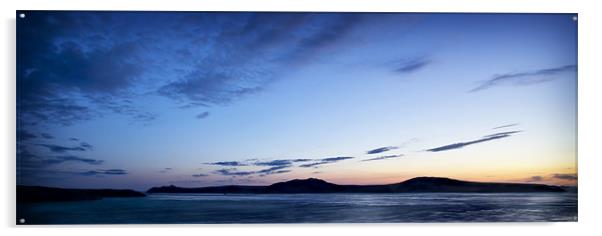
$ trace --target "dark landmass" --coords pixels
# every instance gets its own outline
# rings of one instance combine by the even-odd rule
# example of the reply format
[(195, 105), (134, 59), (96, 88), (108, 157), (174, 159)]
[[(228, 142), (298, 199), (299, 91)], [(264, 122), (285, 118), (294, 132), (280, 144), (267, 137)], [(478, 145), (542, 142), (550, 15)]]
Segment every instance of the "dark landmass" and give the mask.
[(562, 192), (566, 191), (562, 187), (549, 185), (537, 184), (503, 183), (493, 183), (462, 181), (448, 178), (430, 177), (417, 177), (400, 183), (381, 185), (338, 185), (314, 178), (304, 179), (297, 179), (289, 181), (276, 183), (268, 186), (242, 186), (238, 185), (207, 187), (193, 188), (185, 188), (174, 186), (153, 187), (146, 192), (149, 193), (248, 193), (264, 194), (301, 193), (406, 193), (429, 192), (450, 192), (473, 193), (499, 193), (538, 192)]
[(32, 186), (27, 186), (17, 185), (17, 202), (38, 202), (63, 201), (98, 200), (107, 197), (142, 197), (147, 196), (143, 193), (131, 190), (101, 189), (72, 189), (48, 187)]

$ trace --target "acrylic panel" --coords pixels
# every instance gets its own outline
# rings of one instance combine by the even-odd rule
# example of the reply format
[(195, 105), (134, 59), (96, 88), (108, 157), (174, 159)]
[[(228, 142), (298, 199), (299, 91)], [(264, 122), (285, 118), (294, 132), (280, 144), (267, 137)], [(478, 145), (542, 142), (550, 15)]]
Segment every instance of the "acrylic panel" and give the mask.
[(16, 11), (17, 36), (16, 75), (17, 93), (16, 224), (171, 224), (497, 222), (577, 221), (577, 14), (376, 13), (342, 12), (187, 12), (89, 11), (23, 11)]

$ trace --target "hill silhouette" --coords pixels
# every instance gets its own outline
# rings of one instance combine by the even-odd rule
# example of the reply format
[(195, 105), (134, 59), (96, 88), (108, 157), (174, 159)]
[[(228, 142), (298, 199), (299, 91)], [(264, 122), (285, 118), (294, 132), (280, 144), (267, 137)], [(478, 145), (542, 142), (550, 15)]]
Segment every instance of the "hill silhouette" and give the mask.
[(304, 179), (297, 179), (284, 182), (275, 183), (268, 186), (247, 186), (237, 185), (191, 188), (186, 188), (174, 186), (153, 187), (146, 192), (148, 193), (253, 193), (264, 194), (307, 193), (400, 193), (423, 192), (454, 192), (477, 193), (529, 192), (565, 192), (563, 188), (556, 186), (540, 184), (504, 183), (493, 183), (465, 181), (438, 177), (417, 177), (399, 183), (380, 185), (341, 185), (335, 184), (319, 179), (314, 178)]
[(142, 197), (147, 196), (143, 193), (125, 189), (121, 190), (113, 189), (77, 189), (59, 188), (35, 186), (29, 186), (17, 185), (17, 202), (36, 202), (59, 201), (69, 201), (92, 200), (97, 200), (108, 197)]

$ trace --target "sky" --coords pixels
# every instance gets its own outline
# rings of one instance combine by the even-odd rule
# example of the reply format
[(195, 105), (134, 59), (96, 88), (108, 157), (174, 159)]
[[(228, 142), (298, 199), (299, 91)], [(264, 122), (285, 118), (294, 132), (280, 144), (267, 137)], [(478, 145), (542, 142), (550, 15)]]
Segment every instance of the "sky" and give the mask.
[(88, 12), (26, 11), (17, 13), (17, 184), (86, 188), (130, 188), (144, 190), (154, 186), (264, 185), (292, 179), (313, 177), (340, 184), (381, 184), (394, 183), (420, 176), (434, 176), (476, 181), (577, 185), (576, 151), (577, 31), (576, 14), (473, 14), (177, 12)]

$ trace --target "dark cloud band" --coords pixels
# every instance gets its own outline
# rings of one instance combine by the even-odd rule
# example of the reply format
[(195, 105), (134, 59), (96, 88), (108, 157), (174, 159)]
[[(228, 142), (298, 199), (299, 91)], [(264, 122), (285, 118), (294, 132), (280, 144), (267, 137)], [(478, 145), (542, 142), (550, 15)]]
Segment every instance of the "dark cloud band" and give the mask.
[(514, 134), (522, 131), (510, 131), (508, 132), (503, 132), (484, 136), (483, 138), (471, 141), (465, 142), (461, 142), (442, 146), (430, 149), (425, 150), (427, 151), (432, 152), (438, 152), (452, 150), (462, 148), (466, 146), (472, 145), (476, 144), (490, 141), (509, 137)]

